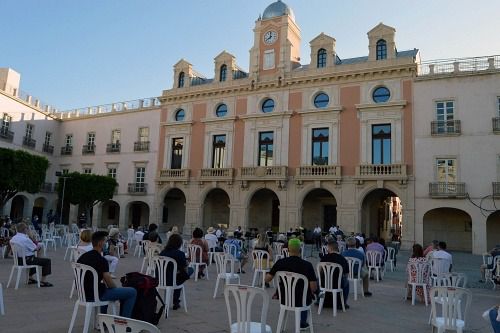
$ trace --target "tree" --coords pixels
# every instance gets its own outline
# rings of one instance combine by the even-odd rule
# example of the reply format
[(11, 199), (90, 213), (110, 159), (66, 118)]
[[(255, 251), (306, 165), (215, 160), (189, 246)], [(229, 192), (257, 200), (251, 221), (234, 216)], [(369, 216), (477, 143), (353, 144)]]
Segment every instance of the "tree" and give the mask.
[[(117, 184), (116, 180), (111, 177), (91, 174), (81, 174), (76, 172), (63, 175), (66, 177), (65, 186), (64, 199), (75, 205), (78, 204), (84, 209), (87, 221), (87, 225), (90, 225), (90, 211), (93, 206), (101, 202), (112, 199)], [(62, 198), (63, 183), (61, 180), (58, 185), (58, 189), (59, 197)]]
[(3, 206), (19, 192), (38, 193), (45, 180), (46, 173), (49, 163), (45, 157), (34, 155), (22, 150), (14, 150), (6, 148), (0, 148), (0, 168), (2, 172), (0, 179), (0, 212), (3, 208)]

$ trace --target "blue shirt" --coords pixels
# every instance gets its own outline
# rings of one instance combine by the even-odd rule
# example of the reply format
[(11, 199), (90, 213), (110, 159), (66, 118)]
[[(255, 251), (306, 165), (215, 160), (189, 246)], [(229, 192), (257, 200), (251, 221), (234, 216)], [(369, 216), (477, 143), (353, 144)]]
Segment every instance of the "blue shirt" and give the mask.
[[(228, 239), (223, 243), (226, 244), (230, 244), (235, 246), (236, 248), (236, 253), (229, 253), (232, 255), (236, 258), (239, 259), (241, 259), (242, 255), (241, 254), (240, 242), (235, 239)], [(234, 252), (234, 248), (232, 248), (233, 250)]]
[[(362, 261), (362, 266), (366, 265), (365, 264), (365, 255), (356, 249), (352, 248), (350, 248), (342, 252), (342, 256), (347, 257), (352, 257), (358, 259)], [(357, 270), (357, 266), (353, 269), (356, 271)]]

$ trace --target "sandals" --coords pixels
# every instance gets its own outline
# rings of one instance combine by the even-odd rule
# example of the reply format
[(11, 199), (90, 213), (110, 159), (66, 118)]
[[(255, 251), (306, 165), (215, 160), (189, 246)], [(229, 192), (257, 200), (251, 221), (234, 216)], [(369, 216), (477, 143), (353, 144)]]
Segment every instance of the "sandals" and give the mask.
[(38, 282), (39, 281), (30, 278), (28, 281), (28, 284), (37, 284)]
[(48, 282), (40, 282), (40, 286), (43, 287), (53, 287), (53, 284), (52, 284)]

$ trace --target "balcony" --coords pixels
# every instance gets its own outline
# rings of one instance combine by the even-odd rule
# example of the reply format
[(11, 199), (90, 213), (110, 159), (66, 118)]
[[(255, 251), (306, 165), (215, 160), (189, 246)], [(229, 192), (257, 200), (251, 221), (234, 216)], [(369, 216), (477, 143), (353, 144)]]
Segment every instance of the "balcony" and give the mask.
[(121, 144), (119, 143), (110, 143), (112, 144), (107, 144), (106, 148), (106, 152), (109, 153), (119, 153), (121, 150)]
[(82, 148), (82, 155), (95, 154), (95, 150), (96, 146), (94, 145), (84, 145)]
[(137, 152), (148, 152), (149, 150), (150, 141), (146, 141), (142, 142), (140, 141), (138, 142), (134, 142), (134, 151)]
[(200, 172), (199, 180), (204, 181), (231, 181), (233, 180), (234, 170), (233, 168), (204, 168), (206, 169), (201, 169)]
[(128, 192), (129, 194), (142, 195), (146, 195), (147, 193), (147, 184), (145, 183), (129, 183), (128, 186)]
[(436, 136), (441, 136), (460, 135), (461, 133), (461, 124), (460, 120), (449, 120), (445, 121), (432, 121), (431, 124), (431, 135)]
[(296, 169), (296, 174), (295, 178), (302, 180), (337, 180), (341, 178), (341, 167), (337, 165), (320, 165), (316, 166), (302, 166)]
[(181, 181), (185, 182), (189, 181), (190, 171), (189, 169), (162, 169), (157, 180), (160, 182)]
[(24, 136), (26, 137), (23, 137), (23, 146), (34, 149), (36, 145), (36, 140), (33, 139), (29, 137)]
[(2, 139), (8, 142), (12, 142), (13, 141), (14, 133), (15, 132), (9, 131), (8, 127), (3, 127), (1, 128), (0, 129), (0, 139)]
[(51, 155), (53, 154), (54, 150), (54, 146), (49, 144), (45, 144), (45, 142), (42, 147), (42, 151)]
[(461, 182), (433, 182), (429, 184), (429, 196), (432, 198), (465, 198), (467, 196), (465, 183)]
[(261, 166), (257, 167), (244, 167), (240, 168), (240, 175), (242, 180), (286, 180), (288, 175), (287, 172), (288, 168), (285, 166)]
[(496, 198), (500, 198), (500, 182), (493, 182), (493, 196)]
[(500, 134), (500, 117), (494, 117), (496, 118), (492, 118), (492, 122), (493, 132), (496, 134)]
[(389, 180), (392, 179), (407, 179), (407, 169), (405, 164), (367, 164), (363, 165), (356, 166), (356, 178), (371, 179)]
[(59, 154), (64, 155), (72, 155), (73, 150), (73, 146), (69, 145), (67, 145), (62, 147), (61, 148), (61, 153)]
[(44, 182), (41, 187), (40, 190), (40, 192), (45, 193), (50, 193), (54, 192), (55, 188), (54, 184), (50, 183), (46, 183)]

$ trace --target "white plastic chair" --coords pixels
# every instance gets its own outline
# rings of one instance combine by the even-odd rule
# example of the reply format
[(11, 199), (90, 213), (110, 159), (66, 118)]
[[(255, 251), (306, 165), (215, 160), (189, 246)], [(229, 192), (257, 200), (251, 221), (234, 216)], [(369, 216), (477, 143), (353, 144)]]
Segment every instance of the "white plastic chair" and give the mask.
[(380, 278), (383, 278), (384, 269), (383, 265), (384, 259), (381, 253), (377, 251), (367, 251), (366, 255), (366, 259), (368, 270), (368, 276), (371, 276), (371, 271), (374, 270), (376, 274), (376, 281), (379, 282)]
[(144, 253), (142, 253), (142, 242), (144, 234), (144, 233), (140, 231), (136, 231), (138, 232), (135, 232), (134, 237), (136, 243), (134, 251), (134, 256), (142, 257), (140, 256)]
[(42, 234), (43, 236), (42, 241), (45, 249), (47, 249), (49, 248), (49, 244), (52, 244), (52, 246), (54, 250), (54, 252), (57, 248), (56, 242), (54, 236), (50, 230), (45, 230)]
[(149, 265), (148, 253), (148, 249), (150, 245), (151, 242), (148, 240), (142, 240), (139, 242), (140, 246), (139, 252), (142, 254), (143, 251), (144, 253), (144, 257), (142, 263), (140, 272), (143, 273), (145, 268), (147, 269)]
[[(225, 285), (224, 294), (228, 313), (229, 325), (229, 329), (230, 333), (272, 333), (272, 330), (270, 326), (266, 324), (267, 316), (269, 305), (269, 296), (266, 292), (259, 288), (236, 285)], [(256, 296), (261, 296), (263, 301), (261, 312), (261, 318), (260, 322), (251, 322), (251, 311), (253, 307), (253, 303)], [(236, 322), (232, 323), (232, 309), (236, 309)], [(232, 303), (230, 299), (231, 294), (235, 301)], [(233, 306), (235, 302), (236, 307)]]
[(388, 247), (387, 250), (387, 255), (386, 264), (390, 264), (391, 273), (392, 272), (394, 272), (395, 253), (395, 249), (391, 247)]
[(432, 277), (432, 285), (434, 286), (438, 286), (438, 282), (443, 274), (446, 274), (450, 272), (450, 267), (451, 263), (447, 260), (442, 258), (431, 258), (430, 261), (432, 274), (431, 279)]
[[(445, 331), (452, 330), (461, 333), (464, 331), (466, 315), (470, 306), (472, 295), (471, 291), (465, 288), (447, 287), (433, 287), (431, 290), (431, 323), (434, 333), (434, 328), (437, 328), (438, 333), (444, 333)], [(440, 300), (441, 308), (441, 313), (439, 317), (436, 306), (438, 304), (437, 300)], [(465, 308), (462, 314), (462, 308), (465, 303)]]
[(275, 258), (274, 257), (274, 262), (275, 262), (280, 259), (281, 251), (284, 245), (284, 243), (278, 242), (273, 242), (272, 244), (272, 248)]
[[(29, 270), (33, 268), (36, 270), (36, 277), (38, 288), (40, 288), (40, 270), (39, 266), (35, 265), (27, 265), (26, 260), (25, 253), (23, 248), (17, 244), (10, 242), (11, 248), (12, 249), (14, 265), (12, 267), (8, 282), (6, 288), (10, 287), (9, 286), (15, 270), (17, 270), (17, 276), (15, 288), (17, 291), (19, 284), (22, 270), (26, 270), (27, 275), (26, 282), (29, 277)], [(20, 258), (23, 264), (19, 264), (18, 258)]]
[(354, 299), (356, 301), (358, 297), (358, 286), (359, 284), (359, 289), (362, 296), (365, 297), (363, 288), (362, 283), (361, 271), (362, 267), (362, 262), (360, 259), (352, 257), (345, 257), (348, 262), (349, 266), (349, 272), (348, 279), (350, 283), (351, 281), (353, 285)]
[[(344, 299), (343, 290), (341, 287), (341, 283), (343, 271), (342, 266), (338, 264), (329, 262), (319, 262), (316, 267), (317, 271), (320, 293), (324, 294), (328, 293), (332, 293), (333, 301), (333, 316), (336, 317), (337, 313), (337, 294), (340, 295), (343, 312), (345, 312), (345, 303)], [(324, 297), (320, 297), (320, 303), (318, 309), (318, 314), (322, 314), (321, 313), (324, 303)], [(338, 276), (337, 281), (334, 281), (334, 277), (335, 271), (338, 271)]]
[(195, 280), (196, 281), (198, 281), (198, 275), (201, 266), (205, 266), (205, 277), (207, 281), (208, 279), (208, 273), (207, 264), (202, 261), (202, 256), (203, 250), (201, 246), (194, 244), (189, 244), (188, 247), (188, 252), (190, 256), (190, 261), (189, 266), (194, 268)]
[[(229, 284), (231, 280), (238, 280), (238, 284), (241, 284), (240, 276), (234, 272), (234, 261), (228, 254), (222, 253), (215, 253), (215, 257), (217, 272), (217, 277), (214, 292), (213, 298), (216, 298), (219, 282), (221, 279), (227, 284)], [(227, 272), (228, 267), (227, 266), (228, 261), (230, 264), (230, 272)]]
[[(158, 277), (159, 285), (158, 283), (157, 289), (165, 291), (165, 295), (164, 299), (165, 303), (165, 315), (168, 317), (169, 308), (172, 303), (174, 290), (180, 289), (182, 294), (184, 309), (187, 314), (187, 307), (185, 291), (184, 284), (177, 285), (176, 275), (177, 277), (177, 263), (173, 258), (160, 256), (155, 258), (154, 262)], [(167, 284), (167, 270), (170, 264), (172, 268), (172, 279), (171, 277), (172, 284), (170, 285)]]
[(253, 262), (254, 268), (254, 272), (252, 282), (252, 287), (255, 287), (256, 281), (260, 274), (262, 276), (262, 288), (265, 289), (265, 274), (270, 271), (270, 256), (268, 252), (263, 250), (253, 250), (252, 253)]
[(328, 254), (328, 246), (326, 245), (322, 245), (321, 250), (321, 252), (323, 256), (327, 254)]
[(408, 264), (408, 271), (411, 272), (413, 268), (416, 273), (415, 278), (412, 278), (411, 274), (408, 274), (408, 277), (406, 290), (405, 299), (408, 294), (408, 291), (411, 285), (412, 291), (412, 305), (415, 305), (416, 293), (416, 288), (420, 286), (423, 290), (425, 305), (428, 306), (428, 291), (427, 289), (429, 281), (431, 270), (430, 264), (426, 262), (412, 262)]
[[(310, 333), (313, 332), (312, 314), (311, 305), (306, 305), (307, 293), (309, 286), (309, 281), (304, 275), (296, 273), (279, 271), (276, 275), (278, 283), (278, 291), (280, 302), (280, 309), (276, 333), (281, 333), (282, 329), (286, 327), (287, 311), (292, 311), (295, 315), (295, 333), (300, 333), (300, 317), (302, 311), (308, 311)], [(296, 293), (298, 292), (297, 287), (300, 281), (303, 287), (301, 301), (301, 305), (296, 304)]]
[(440, 280), (439, 278), (437, 282), (438, 286), (455, 287), (466, 288), (467, 286), (467, 278), (466, 274), (462, 273), (452, 272), (454, 273), (445, 273), (440, 275)]
[(69, 252), (70, 256), (69, 261), (72, 261), (72, 257), (71, 259), (72, 253), (73, 255), (72, 249), (75, 248), (78, 242), (78, 235), (73, 234), (69, 234), (69, 236), (67, 236), (67, 246), (64, 257), (64, 259), (65, 261)]
[(127, 244), (129, 248), (131, 248), (135, 239), (135, 230), (131, 228), (130, 227), (127, 231)]
[(51, 238), (54, 239), (54, 243), (57, 244), (57, 242), (55, 241), (59, 240), (61, 248), (62, 246), (62, 238), (59, 234), (57, 229), (56, 231), (55, 225), (54, 223), (50, 223), (49, 227), (49, 231), (51, 235)]
[(4, 299), (3, 296), (3, 288), (1, 282), (0, 284), (0, 313), (1, 315), (5, 315)]
[(154, 276), (155, 274), (154, 270), (155, 266), (154, 259), (158, 256), (161, 251), (161, 245), (156, 243), (152, 243), (149, 241), (144, 241), (145, 243), (145, 250), (146, 254), (143, 260), (143, 263), (141, 269), (141, 273), (143, 272), (144, 266), (146, 263), (146, 267), (145, 274), (148, 275)]
[(162, 333), (156, 326), (144, 321), (136, 320), (124, 317), (105, 314), (98, 314), (98, 320), (99, 324), (102, 329), (101, 332), (107, 331), (109, 333), (141, 333), (145, 332), (152, 333)]
[[(70, 261), (76, 263), (78, 259), (85, 251), (75, 246), (71, 251), (70, 257)], [(74, 293), (75, 287), (75, 279), (73, 279), (72, 284), (71, 290), (69, 298), (72, 299)]]
[[(92, 267), (87, 265), (76, 263), (71, 263), (72, 269), (73, 271), (78, 298), (75, 303), (75, 304), (68, 333), (72, 332), (78, 311), (79, 306), (85, 307), (85, 315), (83, 333), (89, 332), (93, 310), (96, 306), (99, 312), (101, 306), (110, 305), (112, 306), (113, 314), (116, 314), (115, 302), (103, 301), (99, 300), (98, 276), (96, 270)], [(93, 284), (93, 297), (94, 301), (87, 301), (84, 286), (84, 281), (86, 276), (92, 278)]]
[(226, 258), (226, 260), (232, 260), (234, 265), (236, 262), (239, 266), (239, 270), (241, 271), (241, 262), (237, 259), (236, 254), (237, 256), (237, 247), (235, 246), (237, 245), (224, 243), (223, 245), (223, 249), (224, 253), (228, 255)]

